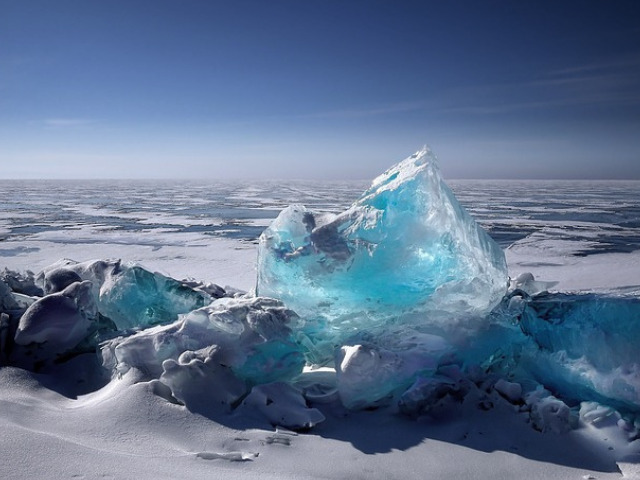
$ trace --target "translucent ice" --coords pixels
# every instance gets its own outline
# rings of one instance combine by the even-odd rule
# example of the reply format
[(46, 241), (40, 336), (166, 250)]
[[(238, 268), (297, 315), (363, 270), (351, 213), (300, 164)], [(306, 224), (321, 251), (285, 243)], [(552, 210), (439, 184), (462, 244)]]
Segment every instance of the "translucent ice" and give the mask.
[[(103, 260), (79, 263), (64, 259), (37, 276), (0, 272), (0, 363), (41, 370), (42, 363), (56, 368), (81, 353), (100, 351), (101, 364), (116, 377), (126, 375), (149, 381), (157, 395), (207, 416), (234, 409), (257, 412), (268, 421), (293, 428), (307, 428), (323, 420), (322, 413), (306, 405), (340, 402), (349, 409), (376, 407), (395, 402), (398, 410), (412, 416), (437, 415), (461, 400), (487, 409), (497, 400), (528, 410), (537, 429), (561, 432), (573, 426), (577, 404), (584, 401), (613, 406), (629, 419), (640, 414), (640, 299), (632, 296), (548, 293), (553, 283), (536, 281), (531, 274), (523, 274), (508, 282), (504, 253), (468, 215), (439, 176), (434, 157), (426, 148), (387, 171), (346, 211), (337, 215), (315, 213), (302, 206), (287, 207), (259, 239), (257, 296), (232, 297), (217, 285), (177, 280), (119, 261)], [(600, 415), (599, 410), (584, 409), (584, 418)], [(331, 364), (336, 368), (317, 369), (318, 364)]]
[(520, 328), (531, 344), (525, 346), (520, 356), (524, 365), (540, 381), (571, 400), (595, 400), (625, 409), (640, 411), (640, 355), (637, 348), (640, 338), (640, 299), (636, 297), (587, 294), (558, 294), (535, 295), (526, 305), (521, 315)]
[(53, 293), (61, 290), (71, 283), (80, 280), (88, 280), (92, 282), (94, 293), (100, 313), (113, 321), (120, 330), (136, 327), (167, 323), (177, 319), (178, 314), (185, 313), (208, 304), (213, 298), (207, 293), (193, 288), (185, 283), (158, 273), (154, 273), (134, 264), (126, 264), (119, 261), (102, 260), (79, 263), (69, 260), (64, 260), (47, 268), (40, 274), (38, 279), (46, 293)]
[(440, 177), (434, 156), (426, 147), (390, 169), (374, 180), (370, 188), (348, 209), (339, 215), (319, 214), (300, 206), (289, 206), (261, 235), (259, 244), (257, 294), (280, 299), (308, 321), (304, 330), (321, 359), (332, 355), (333, 347), (355, 332), (363, 330), (374, 331), (390, 323), (430, 325), (437, 329), (454, 329), (457, 321), (483, 317), (500, 301), (506, 290), (508, 280), (504, 254), (500, 248), (475, 222), (460, 205)]
[[(640, 298), (629, 295), (579, 294), (541, 292), (549, 283), (536, 281), (529, 275), (512, 282), (512, 289), (487, 319), (486, 325), (464, 344), (449, 344), (450, 350), (423, 336), (418, 336), (414, 346), (397, 342), (387, 345), (389, 337), (407, 339), (412, 328), (388, 326), (388, 333), (369, 336), (374, 345), (343, 346), (335, 361), (340, 396), (346, 407), (355, 408), (375, 406), (386, 402), (417, 378), (416, 384), (400, 395), (400, 409), (410, 414), (427, 410), (450, 386), (442, 378), (442, 367), (452, 361), (461, 366), (482, 365), (483, 370), (504, 377), (493, 386), (502, 396), (514, 402), (540, 383), (558, 398), (551, 397), (547, 389), (543, 401), (531, 396), (531, 416), (537, 428), (559, 431), (569, 427), (569, 405), (575, 405), (581, 401), (596, 401), (635, 415), (640, 411), (640, 358), (637, 347), (640, 337)], [(522, 383), (508, 382), (505, 378), (515, 379)]]

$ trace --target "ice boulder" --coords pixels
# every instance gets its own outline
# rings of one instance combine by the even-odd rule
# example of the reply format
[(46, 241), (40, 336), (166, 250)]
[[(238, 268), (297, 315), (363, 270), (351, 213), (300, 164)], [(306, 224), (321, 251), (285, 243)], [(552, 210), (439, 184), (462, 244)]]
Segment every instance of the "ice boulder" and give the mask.
[(502, 298), (506, 291), (508, 280), (505, 258), (501, 249), (461, 206), (440, 176), (434, 154), (425, 147), (375, 179), (369, 189), (343, 213), (337, 215), (317, 213), (299, 205), (287, 207), (262, 234), (259, 240), (257, 294), (279, 299), (308, 321), (304, 329), (320, 358), (332, 355), (334, 347), (343, 344), (343, 340), (359, 330), (375, 331), (390, 323), (428, 327), (438, 331), (456, 328), (454, 322), (471, 318), (481, 320)]
[(91, 294), (91, 281), (73, 283), (61, 291), (41, 298), (32, 304), (21, 317), (15, 336), (15, 342), (20, 345), (27, 345), (31, 343), (48, 343), (48, 348), (59, 352), (77, 345), (89, 332), (93, 320), (97, 315), (97, 310)]
[(158, 379), (170, 388), (173, 396), (195, 411), (223, 406), (227, 408), (241, 398), (254, 385), (293, 379), (302, 372), (305, 361), (301, 348), (296, 341), (294, 331), (299, 321), (298, 317), (276, 300), (267, 298), (226, 298), (217, 299), (209, 305), (186, 314), (173, 323), (150, 327), (133, 334), (112, 339), (104, 343), (101, 352), (104, 366), (121, 376), (134, 368), (150, 379)]
[(564, 397), (574, 401), (581, 400), (597, 401), (625, 410), (640, 412), (640, 354), (637, 347), (640, 342), (640, 298), (622, 295), (550, 293), (544, 293), (531, 298), (526, 304), (520, 318), (520, 328), (527, 341), (518, 353), (521, 364), (543, 384), (551, 387)]
[(69, 358), (80, 353), (95, 351), (98, 336), (115, 328), (114, 324), (99, 313), (92, 292), (92, 285), (90, 281), (73, 282), (61, 291), (40, 297), (31, 304), (20, 318), (14, 335), (10, 363), (27, 369), (38, 369), (51, 362), (58, 362), (65, 358)]
[(113, 321), (120, 330), (166, 323), (176, 320), (179, 314), (188, 312), (204, 306), (211, 302), (212, 297), (209, 293), (194, 288), (187, 283), (148, 270), (136, 264), (124, 263), (119, 260), (98, 260), (78, 263), (72, 260), (65, 259), (44, 269), (37, 278), (46, 293), (60, 291), (71, 283), (80, 280), (90, 280), (93, 285), (93, 290), (100, 313)]

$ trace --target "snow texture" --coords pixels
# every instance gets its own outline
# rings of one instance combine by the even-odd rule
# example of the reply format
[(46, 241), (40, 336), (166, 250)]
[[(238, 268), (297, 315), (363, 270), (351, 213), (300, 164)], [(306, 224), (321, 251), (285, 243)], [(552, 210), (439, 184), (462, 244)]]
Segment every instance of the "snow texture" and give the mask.
[(252, 298), (222, 298), (214, 301), (208, 306), (194, 311), (169, 324), (151, 327), (130, 335), (122, 335), (102, 344), (103, 365), (117, 376), (126, 375), (132, 368), (142, 374), (144, 378), (157, 380), (170, 391), (170, 397), (183, 404), (192, 411), (210, 414), (229, 411), (241, 401), (254, 385), (280, 381), (288, 381), (300, 374), (304, 365), (304, 357), (294, 340), (291, 327), (295, 325), (298, 317), (276, 300), (256, 297)]

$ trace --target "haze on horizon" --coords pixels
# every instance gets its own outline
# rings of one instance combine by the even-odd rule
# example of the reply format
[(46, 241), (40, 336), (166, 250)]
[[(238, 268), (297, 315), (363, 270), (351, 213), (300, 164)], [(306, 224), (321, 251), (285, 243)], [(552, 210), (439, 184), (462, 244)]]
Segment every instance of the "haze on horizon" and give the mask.
[(435, 150), (445, 178), (591, 178), (640, 179), (640, 3), (634, 0), (537, 2), (489, 1), (400, 1), (276, 0), (272, 1), (122, 0), (0, 0), (0, 178), (297, 178), (370, 179), (427, 143)]

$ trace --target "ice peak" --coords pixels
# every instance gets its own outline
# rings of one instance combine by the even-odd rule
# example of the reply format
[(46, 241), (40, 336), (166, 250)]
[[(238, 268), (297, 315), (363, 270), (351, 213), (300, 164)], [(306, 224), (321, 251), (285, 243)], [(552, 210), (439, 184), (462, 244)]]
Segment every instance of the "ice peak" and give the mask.
[[(321, 215), (299, 207), (285, 209), (260, 238), (257, 294), (279, 298), (307, 320), (307, 333), (314, 342), (331, 346), (358, 332), (385, 329), (388, 324), (427, 325), (441, 330), (445, 311), (447, 319), (459, 317), (483, 317), (500, 301), (506, 290), (507, 282), (506, 264), (503, 252), (463, 209), (440, 177), (435, 155), (426, 147), (397, 164), (375, 179), (370, 188), (343, 213), (336, 216)], [(328, 349), (322, 355), (330, 355)]]
[(428, 146), (424, 145), (422, 149), (416, 152), (404, 160), (395, 165), (374, 179), (371, 186), (363, 196), (365, 197), (371, 194), (375, 194), (385, 190), (394, 190), (411, 178), (414, 178), (431, 170), (435, 173), (438, 170), (437, 159)]

